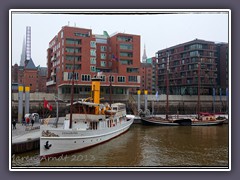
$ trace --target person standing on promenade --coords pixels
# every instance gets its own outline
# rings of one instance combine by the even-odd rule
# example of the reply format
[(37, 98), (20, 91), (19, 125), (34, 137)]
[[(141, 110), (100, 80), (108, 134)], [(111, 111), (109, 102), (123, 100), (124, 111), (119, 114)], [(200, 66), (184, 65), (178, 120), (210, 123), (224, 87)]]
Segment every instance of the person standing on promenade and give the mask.
[(26, 117), (26, 122), (27, 126), (28, 126), (30, 122), (30, 118), (28, 117)]
[(17, 120), (13, 119), (12, 124), (13, 125), (13, 129), (16, 129), (16, 121)]
[(33, 128), (34, 123), (34, 119), (32, 118), (31, 117), (31, 122)]

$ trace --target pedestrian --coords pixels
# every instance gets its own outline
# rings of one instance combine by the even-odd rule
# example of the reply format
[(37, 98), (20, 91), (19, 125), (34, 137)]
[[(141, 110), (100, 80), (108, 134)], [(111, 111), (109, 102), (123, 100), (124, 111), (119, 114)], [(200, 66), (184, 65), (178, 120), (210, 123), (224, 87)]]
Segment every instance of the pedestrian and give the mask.
[(17, 120), (13, 119), (12, 124), (13, 125), (13, 129), (16, 129), (16, 121)]
[(30, 121), (29, 117), (26, 117), (26, 119), (27, 127), (29, 125)]
[(31, 120), (32, 128), (34, 124), (34, 120), (32, 118)]

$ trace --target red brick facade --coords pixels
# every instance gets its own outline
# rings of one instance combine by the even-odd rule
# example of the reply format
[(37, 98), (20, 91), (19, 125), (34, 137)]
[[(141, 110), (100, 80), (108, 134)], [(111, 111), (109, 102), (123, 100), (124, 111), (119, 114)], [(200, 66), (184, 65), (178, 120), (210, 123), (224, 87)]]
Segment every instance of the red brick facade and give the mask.
[[(30, 88), (30, 92), (46, 92), (46, 79), (47, 79), (46, 75), (45, 68), (26, 69), (26, 68), (22, 66), (18, 66), (16, 63), (13, 67), (12, 65), (12, 83), (16, 86), (20, 85), (25, 86), (29, 86)], [(14, 87), (13, 91), (15, 92), (19, 91), (17, 87)]]
[[(108, 87), (110, 84), (110, 76), (113, 76), (112, 80), (113, 92), (115, 94), (127, 94), (133, 88), (135, 92), (140, 86), (140, 78), (139, 74), (140, 62), (140, 36), (128, 34), (118, 33), (111, 37), (107, 34), (101, 35), (93, 35), (91, 29), (86, 29), (74, 27), (64, 26), (58, 33), (49, 43), (47, 64), (48, 64), (47, 88), (49, 92), (58, 92), (62, 94), (70, 94), (71, 76), (73, 69), (74, 59), (75, 57), (75, 83), (74, 81), (75, 89), (75, 93), (82, 92), (88, 92), (91, 82), (91, 78), (95, 77), (98, 72), (102, 72), (102, 86)], [(104, 93), (108, 93), (107, 87)]]

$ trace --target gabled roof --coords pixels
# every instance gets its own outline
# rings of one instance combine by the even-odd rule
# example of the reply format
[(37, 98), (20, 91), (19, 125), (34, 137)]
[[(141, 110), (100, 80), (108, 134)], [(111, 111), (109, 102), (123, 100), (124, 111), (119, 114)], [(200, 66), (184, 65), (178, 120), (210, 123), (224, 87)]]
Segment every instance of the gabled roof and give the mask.
[(25, 67), (25, 69), (37, 69), (32, 59), (32, 58), (25, 63), (27, 63)]
[(47, 67), (42, 67), (38, 66), (39, 77), (40, 76), (47, 76)]

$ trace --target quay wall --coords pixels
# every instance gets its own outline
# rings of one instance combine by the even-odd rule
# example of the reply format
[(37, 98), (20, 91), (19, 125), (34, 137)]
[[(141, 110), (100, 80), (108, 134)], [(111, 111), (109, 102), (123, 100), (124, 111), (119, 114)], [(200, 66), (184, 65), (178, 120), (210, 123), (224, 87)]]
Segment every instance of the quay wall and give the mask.
[[(55, 100), (56, 94), (50, 93), (30, 93), (30, 113), (37, 112), (40, 116), (40, 117), (47, 114), (51, 114), (52, 116), (56, 116), (56, 102)], [(197, 112), (197, 102), (198, 96), (182, 95), (184, 96), (178, 95), (169, 95), (169, 114), (177, 114), (175, 113), (183, 114), (193, 114)], [(213, 112), (215, 107), (215, 112), (226, 112), (228, 108), (227, 97), (222, 95), (222, 97), (218, 96), (215, 97), (215, 103), (213, 103), (213, 96), (202, 95), (200, 98), (200, 110), (206, 112)], [(157, 97), (154, 95), (148, 95), (148, 108), (151, 113), (153, 112), (156, 114), (165, 114), (166, 104), (166, 94), (162, 94)], [(133, 113), (133, 109), (137, 107), (137, 95), (125, 95), (127, 94), (122, 95), (112, 95), (112, 103), (117, 102), (121, 102), (126, 104), (128, 113)], [(66, 106), (67, 103), (69, 103), (70, 95), (59, 95), (58, 108), (59, 106), (59, 117), (64, 116), (70, 110)], [(12, 107), (12, 116), (13, 118), (17, 117), (18, 111), (18, 93), (12, 93), (11, 103)], [(43, 109), (43, 101), (44, 97), (53, 107), (53, 111), (49, 112)], [(84, 95), (79, 94), (74, 96), (74, 100), (77, 100), (81, 98), (86, 98), (90, 96)], [(109, 102), (109, 95), (102, 94), (103, 99), (102, 102)], [(141, 95), (141, 108), (144, 112), (144, 95)], [(25, 99), (25, 97), (22, 98)], [(25, 103), (22, 104), (25, 105)]]
[(13, 154), (21, 153), (25, 152), (30, 151), (37, 149), (39, 149), (40, 145), (40, 138), (37, 138), (33, 139), (26, 141), (15, 143), (12, 144), (12, 149), (11, 147), (12, 153)]

